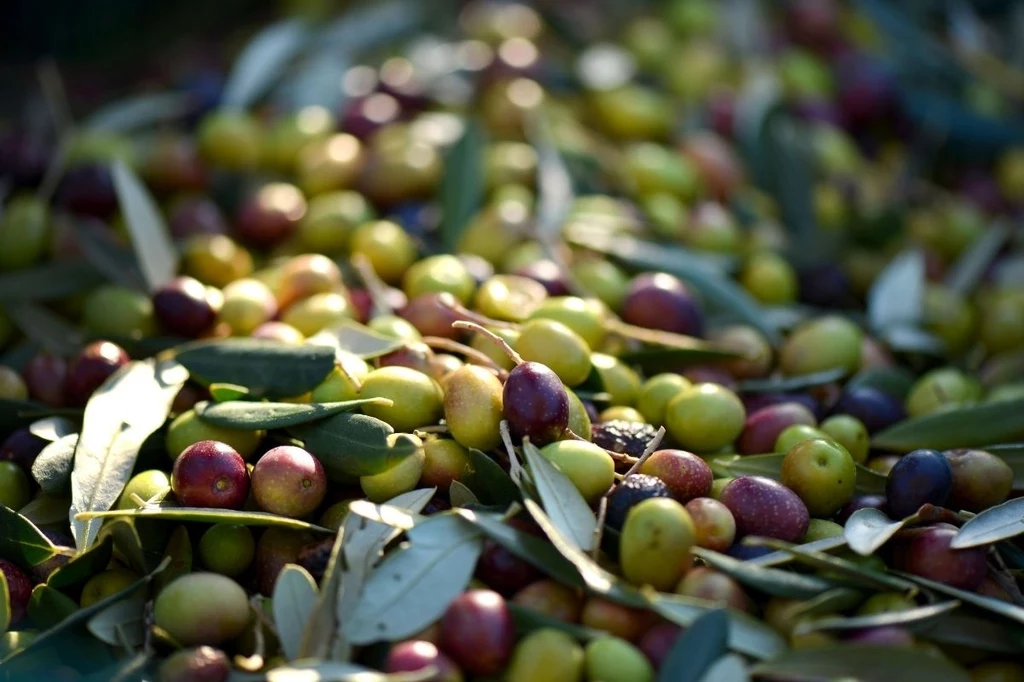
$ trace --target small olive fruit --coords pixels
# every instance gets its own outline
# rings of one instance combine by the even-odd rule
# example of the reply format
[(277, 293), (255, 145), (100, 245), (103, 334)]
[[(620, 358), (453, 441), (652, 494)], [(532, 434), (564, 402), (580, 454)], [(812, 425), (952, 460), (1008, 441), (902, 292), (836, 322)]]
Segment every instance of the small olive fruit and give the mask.
[[(396, 496), (414, 489), (419, 482), (424, 470), (425, 460), (425, 449), (419, 438), (406, 434), (401, 434), (405, 438), (413, 439), (418, 445), (414, 452), (389, 469), (377, 474), (363, 476), (359, 478), (360, 486), (370, 501), (382, 503)], [(393, 440), (398, 434), (391, 434), (389, 441)]]
[(310, 197), (306, 213), (300, 221), (297, 231), (297, 236), (303, 245), (314, 251), (327, 254), (339, 252), (348, 247), (356, 227), (373, 219), (373, 208), (361, 194), (350, 190), (342, 190)]
[(409, 368), (398, 366), (389, 366), (373, 370), (364, 380), (360, 396), (364, 398), (384, 398), (392, 401), (392, 405), (368, 404), (363, 406), (363, 412), (386, 422), (400, 432), (409, 432), (416, 428), (436, 423), (442, 414), (443, 406), (443, 395), (438, 385), (430, 376)]
[(248, 458), (256, 449), (263, 435), (263, 431), (249, 431), (213, 425), (202, 421), (193, 410), (188, 410), (173, 420), (168, 428), (165, 442), (167, 451), (171, 459), (175, 459), (188, 447), (200, 441), (211, 440), (225, 443), (233, 448), (244, 458)]
[(922, 376), (913, 386), (906, 399), (907, 416), (916, 417), (973, 402), (980, 398), (981, 388), (978, 381), (956, 368), (948, 367), (933, 370)]
[(282, 321), (294, 327), (307, 337), (312, 336), (322, 330), (341, 324), (354, 317), (354, 312), (350, 301), (344, 293), (335, 291), (318, 293), (295, 303), (288, 308), (281, 317)]
[(851, 373), (857, 370), (860, 364), (863, 333), (854, 323), (842, 317), (833, 315), (812, 319), (798, 326), (786, 340), (780, 353), (779, 364), (783, 372), (788, 375), (803, 375), (838, 368)]
[(218, 523), (209, 527), (200, 538), (199, 552), (203, 565), (211, 571), (233, 578), (243, 573), (251, 564), (255, 556), (255, 542), (252, 532), (247, 526), (224, 523)]
[(357, 399), (363, 381), (370, 372), (370, 367), (364, 360), (356, 355), (340, 351), (338, 364), (317, 387), (313, 389), (310, 396), (311, 402), (317, 403), (330, 402), (341, 402)]
[(425, 258), (413, 264), (406, 270), (402, 280), (403, 289), (410, 299), (429, 293), (451, 293), (464, 304), (468, 304), (472, 299), (476, 286), (474, 279), (464, 263), (455, 256), (444, 254)]
[(530, 321), (523, 325), (515, 346), (517, 351), (525, 360), (543, 363), (553, 370), (567, 386), (575, 386), (585, 381), (591, 370), (590, 349), (582, 338), (566, 325), (550, 319), (539, 319)]
[(640, 376), (631, 368), (614, 356), (603, 353), (593, 353), (590, 357), (591, 364), (596, 371), (606, 392), (610, 394), (609, 404), (613, 406), (632, 406), (635, 402), (641, 386)]
[(115, 285), (104, 285), (90, 292), (85, 300), (82, 312), (82, 320), (85, 327), (93, 334), (100, 337), (123, 337), (134, 338), (154, 334), (156, 327), (153, 305), (148, 296), (132, 289)]
[(398, 224), (388, 221), (376, 221), (362, 224), (353, 231), (350, 248), (353, 255), (361, 255), (368, 259), (378, 276), (389, 284), (397, 284), (409, 268), (416, 262), (417, 252), (415, 242)]
[(259, 280), (248, 278), (243, 278), (232, 282), (223, 288), (223, 301), (219, 314), (221, 321), (227, 324), (233, 334), (239, 336), (248, 336), (261, 325), (275, 317), (278, 311), (278, 305), (274, 294), (268, 286)]
[(588, 680), (600, 680), (604, 682), (651, 682), (654, 678), (654, 671), (651, 664), (641, 650), (625, 640), (615, 637), (601, 637), (591, 640), (587, 645), (585, 651), (585, 662)]
[(232, 579), (216, 573), (198, 572), (179, 577), (164, 588), (157, 596), (154, 607), (155, 624), (165, 630), (179, 643), (185, 645), (215, 645), (239, 636), (248, 624), (250, 617), (248, 597), (244, 589)]
[(582, 338), (590, 349), (600, 348), (606, 336), (605, 322), (609, 314), (607, 307), (600, 300), (591, 298), (586, 299), (572, 296), (557, 296), (545, 299), (531, 314), (529, 319), (548, 319), (560, 322), (571, 329)]
[(642, 385), (636, 399), (636, 407), (648, 423), (658, 425), (664, 425), (668, 403), (692, 385), (690, 381), (680, 375), (672, 373), (661, 373), (653, 376), (646, 380)]
[(84, 585), (80, 597), (80, 607), (86, 608), (112, 595), (124, 590), (139, 580), (141, 576), (125, 568), (115, 567), (103, 571), (92, 576)]
[(444, 416), (450, 433), (456, 441), (466, 447), (487, 451), (497, 446), (500, 441), (499, 425), (503, 417), (502, 384), (494, 374), (482, 367), (474, 365), (464, 365), (450, 374), (444, 381)]
[(505, 677), (509, 682), (579, 682), (582, 678), (584, 667), (584, 651), (573, 638), (561, 631), (551, 628), (542, 628), (532, 632), (522, 639), (515, 647), (509, 667)]
[(825, 517), (831, 516), (852, 498), (855, 489), (857, 469), (853, 458), (843, 446), (831, 441), (817, 439), (800, 442), (787, 452), (782, 464), (781, 482), (799, 496), (812, 516)]
[(684, 448), (699, 452), (713, 452), (732, 443), (743, 430), (746, 414), (742, 401), (732, 391), (718, 384), (702, 383), (690, 387), (671, 400), (666, 409), (666, 426), (671, 436)]
[(170, 479), (167, 473), (158, 469), (153, 469), (138, 473), (129, 480), (121, 494), (116, 505), (116, 509), (135, 509), (139, 505), (131, 498), (134, 494), (144, 501), (149, 500), (157, 495), (170, 490)]
[(870, 448), (870, 436), (863, 422), (851, 415), (837, 414), (826, 419), (819, 425), (822, 431), (846, 449), (857, 463), (863, 464), (867, 459)]
[(655, 497), (641, 501), (629, 511), (621, 531), (619, 557), (623, 575), (629, 582), (638, 585), (650, 585), (661, 591), (672, 590), (690, 566), (690, 551), (696, 542), (696, 530), (692, 519), (684, 507), (678, 502), (668, 497)]
[(564, 440), (545, 445), (540, 452), (566, 475), (589, 503), (594, 503), (608, 491), (614, 481), (614, 463), (608, 453), (598, 446), (592, 443), (574, 440)]

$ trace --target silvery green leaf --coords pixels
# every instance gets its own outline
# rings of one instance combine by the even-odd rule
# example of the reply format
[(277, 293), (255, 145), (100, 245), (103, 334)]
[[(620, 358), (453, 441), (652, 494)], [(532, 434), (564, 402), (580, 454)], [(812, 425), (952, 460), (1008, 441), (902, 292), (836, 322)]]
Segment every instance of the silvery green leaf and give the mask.
[(1024, 534), (1024, 498), (1016, 498), (985, 510), (968, 520), (960, 529), (951, 544), (951, 548), (958, 549), (987, 545)]
[(156, 203), (143, 183), (130, 168), (121, 161), (113, 163), (112, 174), (121, 213), (130, 236), (140, 269), (151, 291), (155, 290), (169, 281), (178, 273), (178, 252), (172, 240), (162, 215)]
[(907, 326), (916, 328), (920, 322), (922, 313), (925, 278), (925, 266), (923, 254), (919, 250), (913, 249), (905, 251), (894, 258), (875, 280), (869, 292), (867, 305), (869, 325), (875, 333), (882, 334), (889, 329)]
[(906, 520), (893, 521), (883, 512), (877, 509), (866, 508), (855, 511), (847, 521), (844, 528), (844, 536), (848, 545), (853, 551), (862, 556), (869, 556), (873, 554), (906, 525)]
[(449, 488), (449, 499), (453, 508), (462, 507), (472, 504), (479, 504), (479, 500), (473, 492), (464, 484), (454, 479)]
[(294, 660), (298, 658), (306, 625), (313, 613), (318, 599), (318, 589), (315, 581), (308, 571), (295, 564), (286, 564), (274, 584), (272, 600), (272, 612), (280, 643), (287, 660)]
[(545, 510), (552, 522), (577, 549), (584, 551), (590, 551), (594, 545), (597, 521), (591, 509), (571, 480), (553, 464), (530, 442), (523, 442), (523, 452), (530, 469), (531, 477)]
[(146, 599), (143, 590), (138, 590), (129, 597), (106, 608), (95, 615), (87, 622), (87, 628), (94, 637), (111, 646), (128, 647), (137, 647), (143, 645), (146, 628), (144, 615)]
[(166, 92), (137, 95), (113, 102), (97, 111), (82, 124), (85, 129), (95, 131), (126, 133), (155, 124), (174, 120), (183, 117), (194, 107), (187, 93)]
[(439, 618), (451, 602), (463, 591), (470, 580), (483, 545), (479, 532), (463, 523), (458, 517), (448, 515), (433, 518), (408, 531), (409, 541), (387, 557), (369, 576), (354, 611), (340, 621), (345, 637), (355, 645), (401, 639), (416, 633)]
[(221, 106), (228, 108), (246, 109), (259, 99), (282, 73), (287, 63), (303, 48), (309, 37), (309, 27), (300, 20), (291, 19), (277, 22), (265, 28), (250, 41), (236, 61), (224, 89)]
[(56, 416), (42, 418), (32, 423), (29, 427), (29, 431), (37, 437), (47, 441), (52, 442), (70, 434), (76, 433), (77, 429), (74, 424), (64, 417)]
[(1010, 227), (1003, 223), (993, 223), (982, 236), (974, 241), (961, 255), (948, 271), (945, 278), (945, 285), (952, 291), (964, 296), (970, 295), (984, 276), (991, 264), (1002, 248), (1011, 233)]

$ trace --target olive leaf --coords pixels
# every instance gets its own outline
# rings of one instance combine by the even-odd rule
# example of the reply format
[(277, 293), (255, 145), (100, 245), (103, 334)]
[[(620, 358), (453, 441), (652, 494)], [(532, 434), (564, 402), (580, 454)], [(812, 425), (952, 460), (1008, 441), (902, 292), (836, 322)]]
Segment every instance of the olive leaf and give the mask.
[[(782, 565), (793, 562), (795, 558), (794, 554), (788, 550), (791, 545), (782, 542), (786, 549), (777, 550), (767, 554), (749, 559), (747, 563), (755, 565), (768, 567)], [(840, 535), (792, 546), (798, 549), (820, 553), (832, 551), (846, 546), (846, 539)]]
[(1024, 498), (1017, 498), (985, 510), (968, 520), (961, 528), (950, 544), (953, 549), (962, 549), (990, 544), (1024, 534)]
[(969, 296), (977, 286), (1011, 234), (1010, 226), (1004, 223), (998, 222), (991, 225), (980, 238), (975, 239), (946, 273), (944, 283), (948, 289), (962, 296)]
[(112, 536), (107, 536), (84, 552), (73, 557), (67, 563), (50, 573), (46, 580), (46, 584), (55, 589), (64, 590), (76, 588), (82, 585), (92, 577), (107, 568), (113, 554), (113, 540)]
[(911, 249), (896, 256), (876, 278), (868, 294), (867, 308), (869, 325), (874, 332), (884, 337), (888, 330), (904, 327), (917, 328), (920, 322), (923, 309), (923, 302), (925, 279), (925, 269), (924, 256), (919, 250)]
[(904, 420), (874, 435), (871, 442), (874, 447), (902, 452), (923, 448), (931, 448), (941, 450), (956, 448), (979, 447), (993, 443), (1007, 443), (1024, 438), (1024, 422), (1018, 418), (1024, 409), (1024, 399), (1010, 400), (957, 407)]
[[(366, 500), (353, 500), (348, 504), (349, 513), (377, 523), (383, 524), (391, 528), (403, 531), (409, 530), (427, 518), (418, 514), (399, 507), (392, 506), (388, 504), (375, 504)], [(430, 489), (432, 495), (437, 489)]]
[(891, 395), (902, 401), (906, 398), (916, 379), (913, 373), (902, 367), (874, 367), (864, 369), (855, 374), (846, 384), (844, 388), (848, 391), (860, 387), (870, 387)]
[(478, 121), (472, 119), (466, 122), (461, 138), (445, 153), (444, 170), (439, 191), (441, 210), (440, 236), (443, 245), (449, 252), (455, 252), (460, 237), (483, 201), (485, 189), (484, 156), (486, 145), (484, 130)]
[(60, 299), (90, 290), (104, 282), (104, 276), (86, 261), (58, 261), (0, 274), (0, 302), (7, 304), (24, 301), (43, 301)]
[(131, 239), (139, 266), (150, 290), (155, 290), (169, 281), (176, 275), (178, 268), (178, 254), (158, 206), (143, 183), (127, 165), (119, 160), (112, 165), (112, 177), (122, 215)]
[(67, 356), (74, 355), (84, 343), (84, 337), (81, 331), (62, 318), (56, 315), (49, 310), (34, 302), (10, 302), (5, 304), (7, 315), (26, 336), (55, 355)]
[(852, 644), (848, 643), (797, 649), (781, 653), (777, 658), (754, 665), (752, 671), (755, 675), (788, 678), (811, 679), (856, 679), (862, 682), (891, 682), (894, 678), (904, 682), (970, 682), (970, 678), (964, 669), (945, 658), (917, 649), (875, 645)]
[[(786, 641), (772, 628), (763, 622), (745, 613), (730, 609), (725, 609), (729, 619), (729, 647), (734, 651), (761, 660), (769, 660), (787, 649)], [(684, 628), (689, 628), (703, 615), (711, 611), (722, 610), (720, 605), (712, 602), (675, 595), (656, 593), (650, 596), (651, 609), (668, 620)]]
[(508, 601), (507, 605), (515, 623), (517, 635), (522, 636), (539, 629), (553, 629), (561, 631), (578, 641), (583, 642), (609, 636), (605, 632), (552, 617), (534, 609), (522, 606), (512, 601)]
[(737, 384), (737, 391), (741, 393), (782, 393), (794, 391), (801, 391), (808, 388), (828, 384), (843, 379), (847, 373), (842, 367), (803, 375), (790, 377), (779, 376), (762, 379), (750, 379), (742, 381)]
[(352, 320), (346, 320), (339, 325), (323, 330), (312, 336), (307, 340), (308, 344), (331, 347), (337, 352), (347, 352), (358, 356), (366, 360), (376, 358), (402, 348), (406, 344), (405, 340), (383, 335), (369, 327)]
[(531, 477), (541, 501), (551, 521), (568, 540), (579, 550), (590, 551), (594, 545), (597, 521), (591, 509), (571, 480), (553, 464), (528, 440), (524, 440), (522, 449), (531, 473)]
[(318, 532), (332, 532), (328, 529), (305, 521), (276, 515), (265, 512), (209, 508), (148, 505), (140, 508), (130, 509), (118, 509), (106, 511), (82, 512), (76, 515), (78, 522), (121, 517), (181, 522), (213, 523), (223, 523), (252, 526), (277, 527)]
[(128, 647), (134, 648), (142, 645), (145, 639), (146, 626), (145, 617), (146, 596), (143, 590), (137, 590), (133, 594), (99, 612), (87, 621), (86, 627), (90, 633), (99, 640), (111, 646)]
[(304, 630), (314, 610), (319, 595), (315, 579), (303, 568), (295, 564), (286, 564), (274, 584), (272, 600), (273, 617), (282, 649), (287, 660), (295, 660), (299, 655)]
[(917, 624), (937, 618), (959, 608), (961, 603), (955, 600), (902, 610), (853, 617), (835, 616), (799, 621), (794, 630), (795, 636), (820, 631), (846, 631), (891, 626), (905, 626)]
[(744, 585), (772, 596), (796, 599), (811, 599), (833, 586), (826, 580), (820, 578), (778, 569), (763, 567), (741, 561), (727, 555), (695, 546), (692, 553), (711, 567), (733, 578)]
[(62, 437), (44, 447), (33, 462), (31, 469), (32, 477), (45, 493), (51, 495), (63, 495), (71, 490), (71, 476), (74, 464), (74, 455), (79, 438), (77, 432)]
[(485, 504), (506, 507), (520, 499), (520, 493), (518, 488), (507, 472), (487, 454), (479, 450), (470, 448), (469, 451), (471, 472), (462, 482)]
[(744, 659), (736, 654), (727, 654), (719, 659), (708, 668), (706, 673), (699, 682), (750, 682), (751, 678), (749, 670)]
[(828, 615), (851, 609), (859, 605), (864, 601), (865, 595), (862, 590), (849, 587), (836, 587), (823, 592), (815, 597), (805, 600), (793, 608), (792, 612), (794, 621), (807, 617), (815, 617)]
[(185, 525), (179, 525), (172, 532), (164, 550), (164, 556), (168, 561), (167, 567), (157, 578), (155, 582), (155, 588), (157, 592), (177, 578), (190, 572), (193, 565), (193, 552), (188, 530)]
[(69, 513), (72, 532), (80, 552), (89, 548), (101, 525), (78, 515), (83, 513), (104, 512), (112, 507), (130, 477), (142, 443), (166, 421), (174, 398), (189, 376), (187, 371), (174, 360), (151, 360), (131, 362), (113, 374), (92, 396), (86, 406), (82, 432), (77, 443), (72, 474), (72, 503)]
[(34, 524), (21, 514), (5, 506), (0, 505), (0, 557), (10, 560), (23, 566), (33, 566), (43, 563), (58, 553), (58, 549)]
[(53, 416), (40, 419), (32, 423), (29, 427), (29, 431), (37, 437), (47, 441), (52, 442), (76, 432), (76, 428), (74, 424), (66, 418), (58, 416)]
[(842, 558), (811, 549), (812, 543), (805, 545), (791, 545), (771, 538), (745, 538), (744, 544), (768, 547), (788, 554), (793, 557), (796, 561), (849, 584), (870, 589), (912, 593), (917, 591), (914, 585), (902, 578), (861, 565)]
[(479, 532), (467, 526), (453, 515), (432, 518), (408, 531), (409, 542), (388, 556), (369, 576), (354, 610), (341, 623), (344, 636), (355, 645), (384, 640), (392, 641), (410, 636), (437, 620), (448, 606), (465, 588), (471, 579), (476, 562), (483, 547)]
[(901, 529), (906, 525), (908, 519), (893, 521), (883, 512), (877, 509), (866, 508), (855, 511), (847, 521), (844, 527), (844, 536), (848, 545), (853, 551), (862, 556), (872, 555), (894, 536)]
[(124, 599), (128, 598), (147, 585), (166, 567), (170, 560), (165, 559), (156, 569), (124, 589), (88, 606), (79, 609), (36, 637), (25, 647), (10, 653), (0, 660), (0, 665), (6, 665), (15, 659), (41, 648), (59, 637), (76, 629), (83, 623), (87, 622), (91, 617)]
[(698, 617), (689, 628), (678, 637), (666, 655), (658, 672), (657, 682), (699, 682), (713, 663), (728, 653), (729, 631), (729, 619), (725, 610), (712, 610)]
[(288, 433), (304, 442), (305, 446), (319, 458), (329, 479), (338, 480), (350, 476), (372, 475), (386, 471), (414, 453), (419, 446), (414, 438), (406, 434), (399, 434), (391, 439), (394, 429), (382, 420), (366, 415), (343, 412), (323, 420), (290, 428)]
[(284, 428), (314, 422), (339, 413), (353, 411), (365, 405), (382, 404), (391, 405), (391, 400), (379, 398), (370, 398), (340, 402), (300, 404), (267, 402), (231, 401), (200, 404), (196, 408), (196, 415), (203, 421), (216, 426), (252, 431), (264, 429)]
[(901, 576), (914, 583), (933, 591), (982, 609), (990, 613), (996, 614), (1020, 624), (1024, 624), (1024, 608), (1008, 602), (950, 586), (918, 576), (905, 573), (897, 573)]
[(34, 624), (44, 631), (57, 625), (71, 616), (79, 609), (79, 605), (76, 601), (59, 591), (45, 584), (38, 584), (32, 591), (27, 608), (27, 614)]
[(0, 634), (6, 633), (10, 625), (12, 617), (12, 608), (10, 598), (9, 586), (4, 572), (0, 570)]
[(226, 383), (244, 386), (256, 397), (290, 397), (300, 395), (315, 388), (336, 364), (332, 349), (310, 344), (298, 346), (254, 339), (233, 338), (190, 343), (178, 349), (176, 359), (188, 369), (194, 379), (205, 384)]
[(225, 108), (244, 109), (254, 104), (281, 75), (286, 65), (303, 47), (309, 39), (309, 27), (303, 22), (294, 19), (280, 21), (268, 26), (254, 36), (242, 51), (233, 66), (221, 98), (221, 106)]
[(156, 124), (175, 120), (184, 116), (194, 109), (194, 104), (187, 94), (174, 92), (139, 94), (113, 102), (98, 110), (82, 123), (83, 128), (92, 131), (127, 133)]
[(207, 388), (213, 400), (218, 403), (231, 401), (246, 400), (249, 394), (249, 390), (246, 387), (227, 383), (212, 383)]
[(1013, 472), (1012, 490), (1024, 490), (1024, 443), (1003, 443), (1005, 444), (983, 446), (983, 448), (1001, 459), (1009, 465)]
[(91, 229), (92, 225), (78, 225), (76, 229), (76, 238), (84, 257), (96, 270), (104, 275), (108, 280), (137, 291), (146, 291), (147, 286), (134, 253), (116, 240), (107, 230)]
[(454, 508), (467, 506), (471, 504), (479, 504), (480, 500), (476, 496), (471, 489), (464, 484), (457, 480), (453, 480), (449, 487), (448, 495), (450, 503)]
[(42, 493), (18, 511), (22, 516), (38, 526), (66, 523), (68, 509), (70, 505), (70, 499), (65, 496), (52, 496)]

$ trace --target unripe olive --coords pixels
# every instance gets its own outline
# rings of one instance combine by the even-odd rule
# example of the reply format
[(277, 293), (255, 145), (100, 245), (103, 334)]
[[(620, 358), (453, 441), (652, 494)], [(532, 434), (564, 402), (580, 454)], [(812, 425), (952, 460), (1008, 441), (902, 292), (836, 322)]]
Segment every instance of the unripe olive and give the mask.
[(168, 428), (165, 441), (167, 451), (172, 460), (177, 458), (186, 448), (200, 441), (213, 440), (229, 445), (244, 458), (248, 458), (256, 449), (263, 435), (263, 431), (250, 431), (209, 424), (201, 420), (196, 414), (195, 410), (188, 410), (173, 420)]
[(217, 287), (223, 287), (236, 280), (251, 275), (254, 268), (251, 254), (230, 238), (221, 234), (198, 234), (188, 239), (183, 248), (183, 268), (186, 273), (206, 284)]
[[(470, 346), (486, 355), (499, 367), (506, 370), (510, 370), (516, 365), (505, 351), (486, 335), (475, 333), (470, 340)], [(515, 329), (494, 328), (489, 330), (514, 348), (519, 336), (519, 331)]]
[(557, 321), (546, 319), (535, 319), (528, 322), (522, 326), (515, 348), (524, 360), (539, 362), (551, 368), (567, 386), (575, 386), (585, 381), (591, 370), (590, 349), (582, 338), (567, 326)]
[[(423, 472), (425, 461), (425, 451), (421, 442), (413, 453), (388, 470), (377, 474), (360, 477), (359, 482), (361, 487), (367, 498), (374, 502), (382, 503), (396, 496), (414, 489), (419, 482)], [(415, 436), (404, 435), (404, 437), (413, 438), (419, 442)], [(392, 439), (399, 434), (392, 434), (388, 440)]]
[(717, 384), (704, 383), (694, 385), (673, 398), (666, 408), (665, 425), (672, 436), (683, 448), (699, 452), (713, 452), (732, 443), (742, 432), (746, 416), (743, 404), (732, 391)]
[(621, 306), (626, 297), (629, 285), (629, 278), (620, 268), (610, 261), (602, 258), (588, 258), (575, 263), (571, 266), (571, 274), (586, 291), (590, 292), (599, 299), (612, 310), (618, 310)]
[(213, 572), (232, 577), (242, 574), (251, 564), (255, 556), (255, 542), (251, 530), (246, 526), (224, 523), (219, 523), (211, 526), (205, 531), (200, 539), (199, 552), (203, 565)]
[(662, 373), (649, 378), (642, 385), (636, 399), (636, 407), (648, 423), (658, 425), (664, 425), (667, 405), (678, 395), (692, 386), (690, 381), (680, 375), (672, 373)]
[(154, 334), (156, 329), (152, 300), (143, 293), (128, 288), (114, 285), (104, 285), (90, 292), (85, 301), (82, 313), (83, 323), (88, 330), (97, 336), (104, 337), (122, 337), (137, 338)]
[(244, 589), (232, 579), (215, 573), (200, 572), (188, 574), (176, 579), (164, 588), (157, 597), (154, 606), (154, 616), (155, 624), (165, 630), (178, 642), (184, 645), (217, 644), (234, 638), (241, 634), (249, 622), (250, 616), (248, 597)]
[(777, 254), (769, 252), (763, 252), (753, 256), (748, 260), (740, 274), (740, 280), (745, 289), (757, 300), (767, 305), (783, 305), (791, 303), (796, 299), (798, 283), (796, 273), (792, 266)]
[(592, 443), (574, 440), (563, 440), (545, 445), (540, 452), (569, 478), (585, 499), (590, 503), (594, 503), (608, 491), (614, 481), (614, 463), (608, 453), (598, 446)]
[(651, 664), (641, 650), (625, 640), (615, 637), (602, 637), (591, 640), (587, 645), (585, 651), (585, 662), (588, 680), (601, 680), (605, 682), (651, 682), (654, 678), (654, 671)]
[(485, 451), (492, 449), (500, 443), (499, 424), (503, 417), (502, 406), (502, 384), (492, 372), (475, 365), (465, 365), (450, 374), (444, 381), (444, 415), (449, 431), (454, 439), (464, 446)]
[(570, 328), (585, 341), (590, 349), (600, 348), (606, 336), (605, 323), (608, 316), (608, 309), (598, 299), (584, 299), (572, 296), (562, 296), (547, 298), (531, 315), (531, 319), (550, 319), (560, 322)]
[(619, 557), (623, 575), (630, 582), (637, 585), (650, 585), (661, 591), (671, 591), (690, 566), (690, 552), (696, 540), (696, 530), (690, 515), (680, 503), (666, 496), (642, 500), (628, 512), (620, 535)]
[(424, 445), (424, 463), (421, 478), (422, 484), (427, 487), (436, 487), (440, 490), (447, 490), (453, 481), (462, 481), (468, 476), (471, 470), (471, 465), (468, 451), (465, 447), (454, 440), (443, 438), (429, 438)]
[(83, 587), (80, 597), (80, 607), (86, 608), (110, 596), (126, 589), (140, 579), (139, 575), (125, 568), (115, 567), (103, 571), (92, 576)]
[(363, 383), (360, 395), (364, 398), (386, 398), (393, 402), (391, 406), (372, 404), (363, 406), (364, 413), (387, 422), (399, 432), (410, 432), (416, 428), (437, 423), (443, 411), (443, 396), (440, 388), (434, 380), (425, 374), (406, 367), (396, 366), (378, 368), (369, 373)]
[(141, 472), (132, 477), (125, 486), (115, 506), (119, 509), (134, 509), (139, 506), (132, 498), (133, 494), (146, 501), (163, 492), (169, 491), (171, 484), (167, 473), (158, 469), (153, 469)]
[(454, 256), (446, 254), (428, 257), (413, 264), (406, 270), (402, 279), (403, 289), (410, 299), (429, 293), (451, 293), (465, 305), (471, 301), (476, 286), (475, 281), (463, 262)]
[(347, 133), (339, 133), (325, 138), (313, 141), (303, 147), (298, 154), (295, 168), (298, 185), (309, 195), (318, 195), (352, 186), (359, 174), (366, 164), (368, 154), (366, 149), (357, 137)]
[(604, 390), (610, 394), (609, 404), (613, 406), (626, 406), (633, 405), (640, 390), (641, 380), (638, 374), (631, 368), (614, 356), (601, 353), (593, 353), (590, 358), (593, 366), (600, 377)]
[(567, 432), (565, 438), (572, 438), (573, 434), (589, 441), (592, 439), (592, 423), (586, 407), (574, 391), (566, 391), (569, 402), (569, 411), (568, 430), (571, 434)]
[(229, 326), (234, 335), (248, 336), (261, 325), (275, 317), (278, 310), (277, 300), (269, 287), (256, 279), (244, 278), (229, 283), (223, 290), (223, 301), (219, 315), (220, 319)]
[(474, 296), (474, 307), (482, 314), (493, 319), (519, 322), (525, 320), (547, 296), (547, 292), (542, 284), (529, 278), (512, 275), (494, 275), (482, 283)]
[(48, 242), (49, 234), (49, 211), (47, 205), (32, 195), (20, 195), (8, 201), (0, 218), (0, 271), (24, 268), (36, 263), (44, 253)]
[(505, 678), (510, 682), (579, 682), (582, 678), (584, 667), (584, 650), (569, 635), (551, 628), (542, 628), (531, 633), (522, 639), (515, 648)]
[(360, 254), (367, 258), (380, 278), (390, 284), (397, 284), (409, 268), (416, 262), (417, 250), (412, 238), (396, 223), (389, 221), (376, 221), (362, 224), (353, 231), (350, 247), (352, 255)]
[(808, 321), (797, 327), (784, 343), (780, 355), (779, 364), (783, 372), (788, 375), (801, 375), (839, 368), (851, 373), (859, 367), (863, 334), (855, 324), (839, 316), (825, 316)]
[(373, 219), (374, 209), (361, 194), (350, 190), (342, 190), (310, 197), (306, 213), (300, 221), (297, 231), (298, 239), (310, 249), (322, 253), (338, 253), (348, 248), (357, 226), (364, 224)]

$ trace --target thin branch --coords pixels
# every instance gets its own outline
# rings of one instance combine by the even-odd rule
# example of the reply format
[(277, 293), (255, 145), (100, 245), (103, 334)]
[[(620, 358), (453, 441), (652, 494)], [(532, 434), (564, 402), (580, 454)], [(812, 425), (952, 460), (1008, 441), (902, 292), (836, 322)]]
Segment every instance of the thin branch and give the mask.
[(522, 357), (503, 339), (493, 332), (474, 322), (460, 320), (452, 324), (453, 328), (470, 330), (482, 334), (497, 345), (510, 359), (514, 364), (518, 365), (524, 362)]

